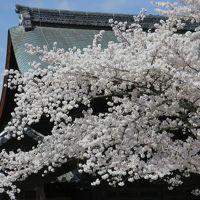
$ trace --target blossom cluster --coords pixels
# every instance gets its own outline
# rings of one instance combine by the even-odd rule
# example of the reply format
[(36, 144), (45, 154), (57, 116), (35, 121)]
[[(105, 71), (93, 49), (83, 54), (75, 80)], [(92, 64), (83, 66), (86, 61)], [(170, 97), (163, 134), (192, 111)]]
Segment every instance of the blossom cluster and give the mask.
[(189, 20), (192, 22), (200, 22), (200, 1), (198, 0), (178, 0), (178, 2), (167, 2), (169, 1), (163, 2), (153, 2), (153, 4), (159, 7), (161, 7), (156, 9), (160, 14), (167, 16), (174, 16), (185, 20)]
[(4, 131), (8, 133), (7, 137), (15, 137), (19, 140), (23, 138), (28, 126), (39, 123), (42, 116), (46, 116), (53, 125), (52, 131), (32, 150), (25, 152), (20, 149), (16, 152), (8, 152), (4, 149), (0, 154), (0, 192), (7, 191), (11, 199), (15, 199), (14, 193), (19, 191), (13, 183), (26, 179), (29, 175), (43, 170), (43, 175), (53, 171), (58, 167), (72, 159), (79, 160), (78, 168), (80, 173), (87, 173), (96, 177), (91, 185), (98, 185), (102, 181), (107, 181), (109, 185), (118, 186), (123, 186), (126, 181), (132, 182), (139, 179), (146, 179), (150, 181), (165, 180), (172, 188), (182, 183), (182, 177), (187, 177), (191, 174), (200, 174), (200, 65), (199, 52), (200, 42), (198, 30), (179, 35), (178, 31), (183, 25), (179, 19), (170, 18), (155, 25), (155, 30), (144, 31), (136, 18), (135, 23), (129, 25), (125, 22), (109, 21), (119, 42), (109, 42), (107, 48), (101, 48), (102, 31), (95, 37), (92, 45), (82, 49), (73, 48), (66, 50), (57, 48), (55, 43), (53, 49), (49, 50), (45, 47), (41, 48), (26, 44), (27, 52), (31, 54), (38, 54), (43, 62), (49, 63), (47, 68), (38, 63), (32, 63), (29, 71), (23, 74), (13, 70), (7, 71), (8, 81), (8, 88), (17, 90), (15, 97), (16, 105), (10, 121)]

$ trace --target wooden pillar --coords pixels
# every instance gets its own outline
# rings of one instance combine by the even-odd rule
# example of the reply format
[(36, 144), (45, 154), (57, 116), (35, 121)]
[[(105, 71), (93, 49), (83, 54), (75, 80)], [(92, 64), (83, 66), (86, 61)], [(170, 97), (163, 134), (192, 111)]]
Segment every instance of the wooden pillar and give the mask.
[(36, 198), (35, 200), (46, 200), (44, 189), (44, 185), (42, 183), (40, 186), (39, 184), (36, 188), (35, 186)]

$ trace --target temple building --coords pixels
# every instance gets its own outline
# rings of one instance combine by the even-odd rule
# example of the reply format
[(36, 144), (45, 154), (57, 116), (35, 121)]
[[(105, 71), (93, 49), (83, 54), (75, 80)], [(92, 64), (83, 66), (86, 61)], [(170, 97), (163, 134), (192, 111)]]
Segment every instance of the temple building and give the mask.
[[(108, 22), (111, 18), (115, 21), (126, 21), (129, 23), (133, 22), (133, 16), (124, 14), (95, 13), (89, 12), (70, 11), (60, 10), (55, 10), (25, 7), (27, 6), (16, 5), (16, 12), (19, 16), (20, 24), (9, 29), (8, 34), (7, 53), (5, 69), (16, 69), (23, 73), (28, 71), (30, 67), (29, 63), (35, 61), (41, 62), (37, 56), (26, 53), (25, 48), (26, 43), (41, 47), (46, 46), (50, 49), (53, 47), (53, 43), (56, 42), (59, 48), (69, 49), (75, 46), (81, 49), (92, 44), (94, 36), (101, 30), (105, 30), (102, 41), (102, 46), (106, 47), (108, 41), (117, 41)], [(185, 181), (183, 185), (172, 190), (168, 190), (167, 186), (163, 183), (152, 183), (142, 180), (132, 183), (128, 183), (123, 187), (110, 187), (105, 183), (95, 187), (91, 186), (90, 181), (90, 177), (86, 175), (80, 175), (77, 170), (77, 161), (72, 160), (44, 177), (41, 176), (41, 173), (32, 175), (24, 181), (18, 183), (18, 187), (22, 188), (22, 192), (18, 195), (18, 200), (78, 200), (82, 199), (91, 200), (196, 200), (199, 198), (191, 195), (191, 189), (199, 183), (200, 186), (200, 178), (194, 175)], [(8, 151), (15, 151), (19, 148), (25, 151), (29, 151), (51, 130), (52, 126), (48, 119), (42, 118), (38, 124), (28, 127), (24, 138), (20, 141), (14, 138), (8, 139), (4, 137), (7, 134), (4, 129), (11, 118), (11, 112), (14, 110), (15, 104), (14, 100), (15, 90), (10, 90), (4, 86), (2, 93), (0, 107), (0, 150), (5, 149)], [(145, 18), (141, 23), (142, 27), (146, 30), (150, 29), (154, 29), (154, 24), (160, 21), (161, 17), (150, 15)], [(190, 30), (194, 30), (196, 24), (192, 24), (185, 27), (185, 31)], [(5, 195), (0, 193), (0, 199), (5, 200), (10, 199)], [(96, 102), (96, 108), (101, 107), (103, 102)], [(4, 84), (8, 83), (8, 77), (4, 77)], [(47, 63), (42, 63), (42, 66), (47, 66)]]

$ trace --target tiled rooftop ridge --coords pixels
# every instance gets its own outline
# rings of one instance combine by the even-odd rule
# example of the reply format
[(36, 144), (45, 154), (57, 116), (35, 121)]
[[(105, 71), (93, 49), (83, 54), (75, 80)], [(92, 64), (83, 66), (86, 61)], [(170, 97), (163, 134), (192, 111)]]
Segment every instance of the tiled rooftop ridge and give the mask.
[[(36, 25), (42, 25), (55, 26), (74, 25), (84, 26), (103, 27), (108, 28), (110, 27), (109, 20), (109, 19), (113, 19), (115, 21), (126, 21), (129, 23), (133, 22), (133, 15), (127, 14), (113, 14), (109, 13), (89, 12), (74, 11), (64, 10), (42, 9), (40, 8), (32, 8), (25, 6), (20, 5), (16, 5), (16, 13), (20, 14), (21, 20), (22, 25), (24, 26), (26, 30), (30, 30), (35, 27), (33, 26)], [(143, 28), (149, 29), (150, 28), (154, 28), (154, 24), (159, 22), (162, 17), (160, 16), (148, 15), (141, 24), (142, 24)]]
[[(78, 26), (85, 26), (89, 27), (106, 29), (110, 28), (109, 19), (113, 19), (115, 21), (123, 21), (121, 22), (127, 21), (130, 25), (133, 21), (133, 15), (129, 14), (121, 14), (93, 12), (74, 11), (66, 10), (47, 9), (39, 8), (33, 8), (17, 4), (16, 7), (16, 13), (18, 13), (20, 18), (20, 22), (24, 27), (26, 31), (32, 30), (36, 26), (64, 27), (73, 25)], [(154, 24), (159, 23), (161, 19), (167, 19), (158, 15), (147, 15), (141, 23), (140, 23), (144, 29), (154, 29)], [(188, 24), (184, 27), (184, 31), (189, 31), (187, 30), (193, 31), (200, 24), (196, 24), (186, 23)]]

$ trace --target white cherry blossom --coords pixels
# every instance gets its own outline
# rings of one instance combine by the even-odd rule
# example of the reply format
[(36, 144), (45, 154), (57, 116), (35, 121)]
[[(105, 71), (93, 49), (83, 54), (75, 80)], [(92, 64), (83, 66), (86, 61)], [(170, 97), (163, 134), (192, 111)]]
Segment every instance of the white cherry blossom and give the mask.
[[(43, 177), (70, 160), (79, 159), (79, 172), (91, 174), (95, 178), (91, 185), (98, 185), (103, 180), (114, 186), (124, 186), (127, 181), (132, 182), (139, 179), (146, 179), (150, 181), (162, 180), (168, 183), (170, 188), (180, 185), (183, 177), (188, 177), (192, 174), (200, 175), (200, 69), (199, 50), (200, 44), (199, 31), (180, 34), (177, 32), (184, 26), (178, 18), (174, 17), (166, 20), (161, 20), (159, 24), (155, 24), (155, 31), (144, 31), (138, 22), (145, 16), (141, 13), (139, 17), (135, 18), (135, 23), (129, 25), (125, 22), (117, 22), (110, 20), (111, 25), (115, 34), (118, 38), (119, 42), (109, 42), (107, 48), (103, 49), (100, 43), (104, 32), (102, 31), (95, 37), (92, 45), (82, 50), (76, 48), (65, 50), (57, 48), (55, 42), (53, 49), (49, 50), (45, 47), (35, 47), (30, 44), (26, 44), (27, 52), (31, 54), (38, 54), (43, 62), (48, 62), (48, 68), (44, 68), (40, 63), (30, 63), (31, 68), (27, 73), (22, 74), (14, 70), (6, 71), (9, 81), (7, 86), (18, 91), (15, 96), (16, 105), (10, 121), (4, 131), (8, 133), (7, 137), (17, 137), (20, 141), (23, 137), (27, 127), (39, 123), (42, 116), (46, 116), (53, 125), (52, 131), (40, 141), (36, 147), (27, 152), (20, 150), (16, 152), (8, 152), (4, 149), (0, 154), (0, 192), (7, 192), (11, 199), (15, 199), (15, 193), (19, 191), (13, 183), (25, 180), (29, 175), (43, 170)], [(185, 1), (184, 5), (197, 5), (198, 1)], [(198, 188), (193, 193), (198, 194)], [(195, 20), (199, 19), (196, 13)]]

